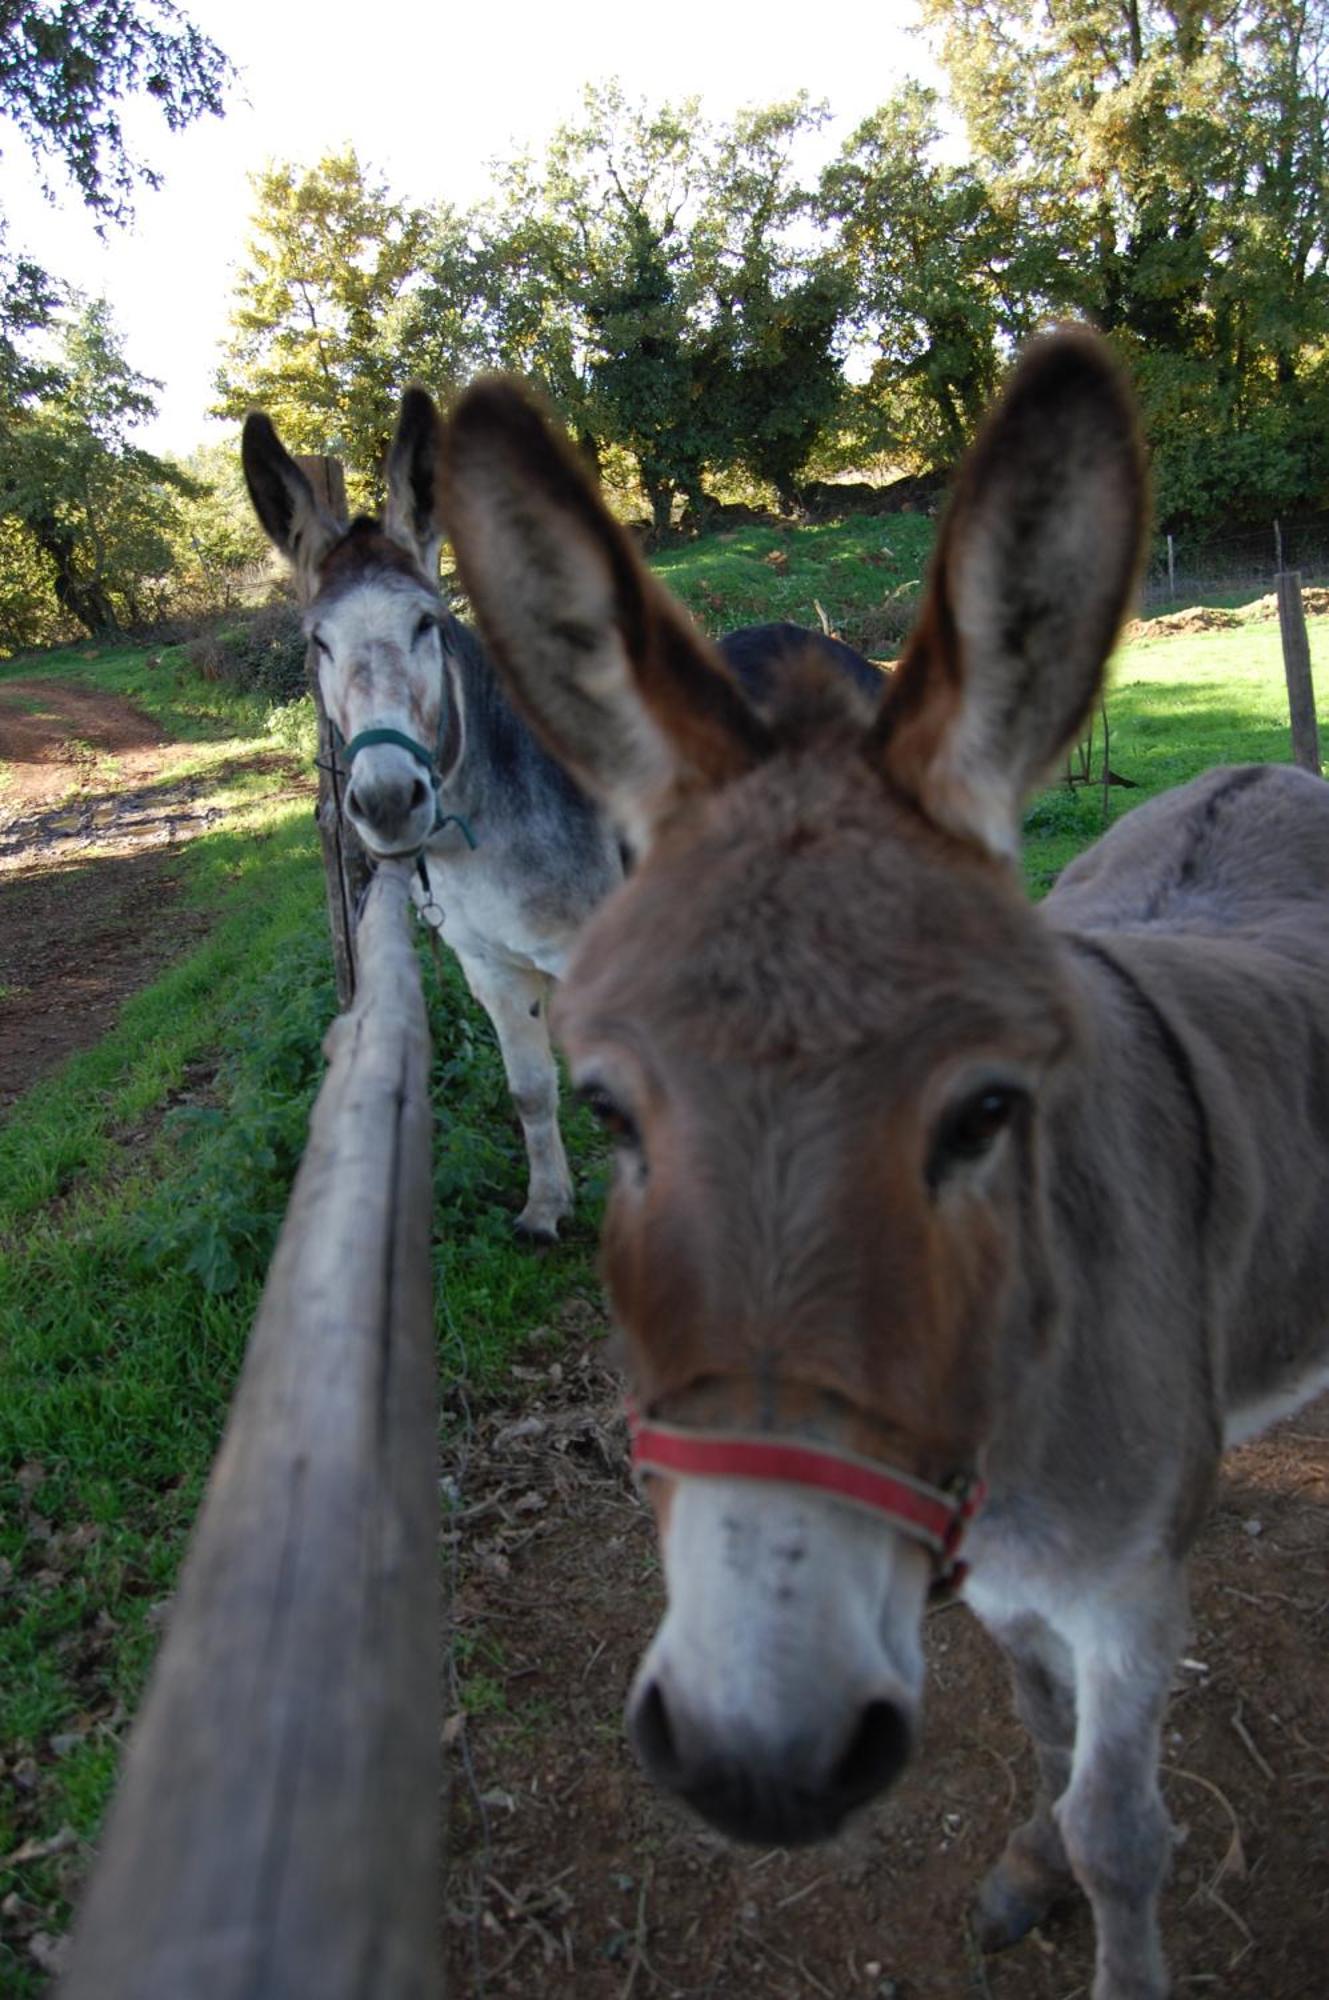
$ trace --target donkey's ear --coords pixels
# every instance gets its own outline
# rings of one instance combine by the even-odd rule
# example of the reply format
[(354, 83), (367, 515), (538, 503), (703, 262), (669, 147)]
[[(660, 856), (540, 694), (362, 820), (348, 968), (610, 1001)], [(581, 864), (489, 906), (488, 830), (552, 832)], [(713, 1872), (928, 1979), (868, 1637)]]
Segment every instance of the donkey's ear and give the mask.
[(609, 811), (638, 850), (681, 792), (717, 785), (750, 768), (768, 749), (767, 733), (713, 648), (648, 573), (622, 527), (610, 515), (584, 466), (525, 391), (512, 381), (497, 376), (477, 383), (463, 395), (446, 429), (443, 458), (443, 515), (464, 585), (509, 692), (558, 759)]
[(1033, 342), (961, 470), (939, 540), (924, 608), (873, 733), (885, 770), (936, 822), (1005, 856), (1018, 851), (1020, 810), (1029, 792), (1077, 732), (1100, 689), (1103, 670), (1134, 583), (1145, 528), (1145, 476), (1131, 398), (1104, 344), (1083, 330), (1064, 330)]
[(439, 464), (442, 435), (441, 419), (429, 394), (416, 384), (406, 389), (387, 463), (387, 502), (384, 518), (384, 529), (417, 560), (431, 582), (437, 577), (442, 528), (439, 506)]
[(316, 592), (318, 565), (341, 531), (332, 516), (319, 506), (308, 480), (282, 444), (268, 416), (255, 410), (245, 420), (242, 437), (242, 463), (250, 498), (266, 534), (291, 564), (301, 601), (307, 603)]

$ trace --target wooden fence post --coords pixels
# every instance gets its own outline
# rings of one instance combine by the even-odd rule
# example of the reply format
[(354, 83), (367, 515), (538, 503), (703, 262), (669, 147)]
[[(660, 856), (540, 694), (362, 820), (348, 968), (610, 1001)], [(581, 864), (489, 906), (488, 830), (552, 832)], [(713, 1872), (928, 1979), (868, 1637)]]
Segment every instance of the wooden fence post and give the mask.
[[(357, 913), (371, 875), (365, 850), (342, 813), (342, 799), (347, 779), (322, 699), (317, 670), (317, 653), (311, 644), (306, 655), (306, 674), (313, 694), (318, 724), (318, 793), (316, 817), (323, 857), (327, 903), (338, 1005), (344, 1011), (351, 1006), (355, 993), (355, 938)], [(319, 503), (341, 523), (347, 519), (345, 475), (341, 460), (326, 454), (296, 455), (296, 463), (309, 481)]]
[(322, 699), (315, 650), (310, 646), (305, 663), (317, 715), (318, 794), (315, 813), (323, 859), (325, 886), (338, 1004), (343, 1011), (351, 1006), (356, 992), (356, 946), (357, 914), (372, 875), (364, 847), (344, 814), (342, 804), (347, 777)]
[(431, 1199), (428, 1037), (416, 951), (409, 933), (409, 870), (389, 863), (377, 870), (362, 919), (358, 1001), (329, 1031), (330, 1061), (228, 1423), (90, 1883), (77, 1918), (62, 2000), (429, 2000), (440, 1993), (439, 1710), (436, 1411), (429, 1255)]
[(320, 454), (298, 454), (295, 461), (310, 483), (316, 498), (338, 521), (345, 522), (348, 517), (344, 469), (340, 460), (334, 457)]
[(1308, 639), (1301, 590), (1301, 572), (1280, 572), (1276, 580), (1281, 638), (1290, 709), (1293, 761), (1320, 776), (1322, 767)]

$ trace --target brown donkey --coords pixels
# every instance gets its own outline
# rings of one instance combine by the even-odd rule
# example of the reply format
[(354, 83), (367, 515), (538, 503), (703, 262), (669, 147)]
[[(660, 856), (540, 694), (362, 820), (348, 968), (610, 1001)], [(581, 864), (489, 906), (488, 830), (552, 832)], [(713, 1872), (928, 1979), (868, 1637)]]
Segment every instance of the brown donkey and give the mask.
[(1329, 786), (1287, 767), (1219, 771), (1131, 813), (1032, 910), (1014, 868), (1022, 802), (1088, 713), (1134, 577), (1145, 509), (1141, 460), (1129, 399), (1100, 344), (1070, 332), (1034, 344), (958, 479), (919, 626), (878, 708), (809, 662), (761, 716), (640, 563), (568, 450), (514, 385), (482, 382), (461, 400), (444, 446), (445, 516), (472, 600), (513, 695), (555, 753), (628, 833), (640, 863), (590, 920), (556, 1003), (557, 1032), (617, 1143), (603, 1259), (642, 1414), (638, 1450), (659, 1525), (670, 1602), (629, 1701), (629, 1727), (646, 1767), (723, 1829), (769, 1843), (821, 1837), (900, 1772), (919, 1730), (923, 1609), (980, 1479), (987, 1499), (968, 1536), (966, 1598), (1011, 1657), (1017, 1703), (1036, 1745), (1041, 1792), (979, 1891), (981, 1935), (993, 1947), (1022, 1936), (1074, 1877), (1091, 1899), (1098, 1938), (1094, 2000), (1158, 2000), (1167, 1988), (1156, 1914), (1170, 1837), (1157, 1779), (1161, 1719), (1186, 1617), (1185, 1555), (1205, 1511), (1221, 1449), (1329, 1382)]

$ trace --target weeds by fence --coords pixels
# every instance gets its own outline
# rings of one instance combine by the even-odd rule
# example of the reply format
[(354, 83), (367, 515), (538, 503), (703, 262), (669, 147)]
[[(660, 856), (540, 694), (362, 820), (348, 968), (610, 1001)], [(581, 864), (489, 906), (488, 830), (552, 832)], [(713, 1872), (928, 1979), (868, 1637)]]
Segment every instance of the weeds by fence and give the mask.
[(1184, 531), (1154, 537), (1140, 595), (1146, 605), (1164, 604), (1219, 590), (1238, 592), (1246, 588), (1273, 591), (1277, 575), (1284, 570), (1300, 570), (1304, 583), (1329, 582), (1329, 512), (1281, 519), (1221, 536), (1202, 536)]

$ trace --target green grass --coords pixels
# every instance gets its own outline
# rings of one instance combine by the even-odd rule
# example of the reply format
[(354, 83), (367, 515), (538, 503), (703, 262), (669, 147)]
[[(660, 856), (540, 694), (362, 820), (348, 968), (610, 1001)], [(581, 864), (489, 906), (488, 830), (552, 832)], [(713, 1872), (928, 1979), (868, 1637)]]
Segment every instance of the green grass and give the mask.
[(905, 630), (933, 540), (934, 522), (921, 515), (898, 515), (808, 526), (749, 526), (715, 534), (660, 552), (652, 566), (707, 630), (717, 635), (745, 624), (787, 619), (816, 629), (819, 603), (834, 631), (872, 657), (893, 658)]
[[(1218, 764), (1290, 760), (1290, 726), (1278, 624), (1275, 620), (1204, 634), (1139, 639), (1119, 650), (1112, 664), (1107, 702), (1113, 771), (1133, 781), (1138, 789), (1111, 788), (1111, 817)], [(1103, 830), (1102, 789), (1097, 785), (1072, 791), (1062, 784), (1051, 786), (1033, 802), (1025, 822), (1025, 873), (1033, 893), (1044, 892), (1069, 860)], [(1306, 621), (1321, 714), (1329, 714), (1329, 616)], [(1095, 737), (1094, 770), (1101, 773), (1102, 728)]]

